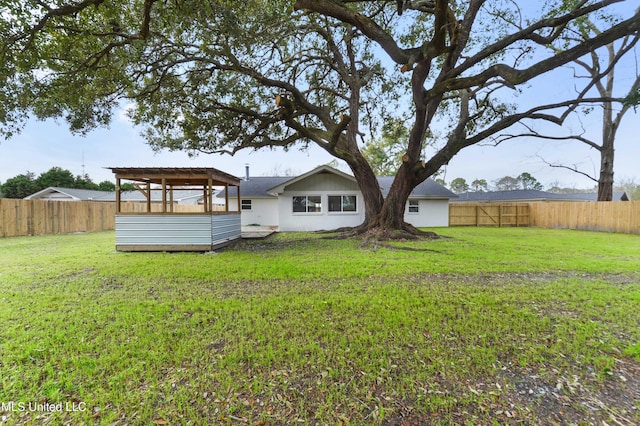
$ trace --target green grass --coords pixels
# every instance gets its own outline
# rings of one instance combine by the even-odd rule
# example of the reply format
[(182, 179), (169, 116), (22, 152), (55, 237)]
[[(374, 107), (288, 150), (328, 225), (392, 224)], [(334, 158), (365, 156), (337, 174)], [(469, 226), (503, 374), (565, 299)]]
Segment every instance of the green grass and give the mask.
[(113, 232), (0, 239), (0, 402), (77, 403), (87, 410), (74, 412), (1, 411), (5, 424), (60, 422), (110, 424), (118, 421), (131, 424), (207, 424), (247, 422), (257, 424), (367, 424), (400, 421), (485, 424), (497, 419), (534, 423), (549, 421), (552, 392), (571, 401), (562, 407), (569, 419), (592, 416), (580, 401), (597, 398), (608, 406), (595, 416), (640, 420), (638, 403), (605, 400), (603, 390), (640, 391), (640, 377), (626, 377), (640, 370), (640, 238), (629, 235), (529, 229), (450, 228), (436, 230), (449, 238), (431, 241), (396, 243), (423, 252), (364, 247), (356, 240), (322, 240), (318, 234), (280, 234), (266, 240), (246, 242), (218, 253), (116, 253)]

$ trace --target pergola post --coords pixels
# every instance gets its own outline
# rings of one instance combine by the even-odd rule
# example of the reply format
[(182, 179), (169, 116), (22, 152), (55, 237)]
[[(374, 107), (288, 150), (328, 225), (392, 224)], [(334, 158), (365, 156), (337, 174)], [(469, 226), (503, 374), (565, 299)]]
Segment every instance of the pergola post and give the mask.
[(237, 199), (238, 213), (241, 214), (241, 201), (240, 186), (237, 186)]
[(116, 214), (120, 213), (121, 211), (121, 179), (118, 177), (116, 177)]
[(207, 191), (208, 195), (208, 210), (209, 212), (213, 212), (213, 195), (212, 193), (213, 181), (210, 175), (207, 183), (208, 187)]
[(225, 212), (229, 212), (229, 192), (230, 186), (227, 184), (225, 184)]
[(166, 189), (167, 191), (166, 184), (166, 178), (162, 178), (162, 212), (165, 213), (167, 212), (166, 197)]
[(146, 199), (147, 209), (147, 213), (150, 213), (151, 211), (151, 184), (152, 183), (148, 182), (146, 184)]

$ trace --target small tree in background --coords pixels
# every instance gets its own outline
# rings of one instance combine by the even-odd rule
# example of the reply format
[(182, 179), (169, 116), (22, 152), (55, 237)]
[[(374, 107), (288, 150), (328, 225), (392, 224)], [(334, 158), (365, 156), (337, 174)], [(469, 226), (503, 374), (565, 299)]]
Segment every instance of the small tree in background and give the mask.
[(542, 190), (543, 186), (537, 179), (527, 172), (522, 172), (517, 178), (520, 184), (522, 189)]
[(486, 180), (484, 179), (475, 179), (471, 184), (471, 190), (475, 192), (484, 192), (488, 191), (488, 184)]
[(456, 193), (460, 193), (465, 192), (469, 190), (469, 186), (464, 178), (456, 178), (451, 181), (450, 186), (451, 190)]
[(506, 191), (515, 190), (520, 188), (520, 183), (518, 179), (510, 176), (505, 176), (493, 182), (497, 191)]

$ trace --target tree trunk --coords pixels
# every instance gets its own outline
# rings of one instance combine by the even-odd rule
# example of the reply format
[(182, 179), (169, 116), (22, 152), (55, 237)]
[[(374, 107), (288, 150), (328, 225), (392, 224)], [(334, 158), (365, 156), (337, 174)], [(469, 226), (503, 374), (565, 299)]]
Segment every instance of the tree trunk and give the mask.
[(404, 164), (399, 170), (391, 186), (376, 220), (375, 225), (382, 229), (391, 231), (406, 230), (408, 226), (404, 221), (404, 215), (407, 201), (411, 192), (415, 185), (412, 184), (413, 178)]
[(600, 150), (601, 159), (600, 174), (598, 182), (598, 192), (597, 201), (611, 201), (613, 197), (614, 171), (614, 143), (615, 139), (617, 122), (613, 121), (613, 108), (611, 102), (604, 102), (603, 107), (603, 127), (602, 131), (603, 138)]
[(598, 182), (598, 201), (612, 201), (613, 195), (614, 173), (614, 159), (613, 138), (609, 141), (604, 141), (601, 153), (601, 159), (600, 174)]

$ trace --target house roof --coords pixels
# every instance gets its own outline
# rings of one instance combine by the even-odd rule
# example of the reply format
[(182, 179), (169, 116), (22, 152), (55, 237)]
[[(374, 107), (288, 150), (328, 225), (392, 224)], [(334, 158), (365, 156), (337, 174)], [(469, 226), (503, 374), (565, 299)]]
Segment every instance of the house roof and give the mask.
[[(115, 201), (116, 198), (115, 191), (105, 191), (58, 187), (49, 187), (28, 196), (24, 199), (38, 199), (49, 194), (58, 193), (66, 196), (70, 198), (74, 201)], [(173, 191), (173, 200), (178, 203), (181, 201), (192, 198), (203, 198), (203, 189), (177, 189)], [(146, 201), (146, 198), (140, 191), (134, 190), (132, 191), (122, 191), (121, 198), (122, 201)], [(151, 201), (162, 202), (162, 191), (156, 188), (152, 188), (151, 195)]]
[[(355, 182), (355, 177), (329, 166), (323, 165), (301, 175), (293, 177), (252, 177), (248, 180), (241, 181), (240, 186), (240, 190), (241, 198), (273, 198), (278, 194), (283, 192), (286, 187), (318, 173), (332, 173)], [(434, 199), (446, 199), (458, 197), (458, 196), (430, 178), (417, 186), (409, 196), (413, 198)], [(388, 195), (389, 189), (394, 179), (393, 175), (388, 177), (377, 177), (378, 181), (384, 196)], [(236, 188), (230, 187), (229, 192), (230, 196), (237, 196)], [(223, 190), (216, 196), (221, 197), (225, 197), (225, 191)]]
[[(512, 190), (510, 191), (469, 192), (459, 194), (457, 199), (451, 201), (454, 202), (470, 202), (525, 201), (597, 201), (597, 193), (584, 193), (564, 194), (554, 193), (538, 190)], [(628, 200), (625, 192), (614, 192), (613, 200)]]
[(61, 194), (76, 201), (103, 201), (107, 196), (115, 194), (110, 191), (106, 191), (83, 189), (59, 187), (49, 187), (28, 196), (24, 199), (39, 199), (51, 194), (55, 194), (56, 193)]
[[(415, 187), (409, 196), (412, 198), (435, 199), (449, 199), (458, 197), (457, 195), (440, 184), (429, 178)], [(386, 197), (393, 182), (394, 178), (393, 176), (377, 177), (384, 197)]]
[[(278, 185), (291, 179), (291, 177), (280, 177), (276, 176), (268, 177), (260, 176), (262, 177), (252, 177), (248, 180), (244, 180), (240, 182), (240, 192), (242, 198), (274, 198), (275, 196), (269, 193), (268, 190)], [(237, 197), (237, 187), (229, 187), (229, 197)], [(217, 195), (218, 198), (225, 198), (225, 190), (221, 190)]]
[[(568, 200), (585, 201), (597, 201), (598, 195), (596, 191), (592, 193), (579, 193), (561, 194), (557, 194)], [(628, 196), (625, 191), (614, 191), (612, 195), (612, 201), (629, 201)]]

